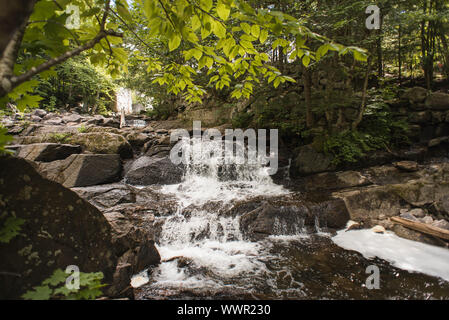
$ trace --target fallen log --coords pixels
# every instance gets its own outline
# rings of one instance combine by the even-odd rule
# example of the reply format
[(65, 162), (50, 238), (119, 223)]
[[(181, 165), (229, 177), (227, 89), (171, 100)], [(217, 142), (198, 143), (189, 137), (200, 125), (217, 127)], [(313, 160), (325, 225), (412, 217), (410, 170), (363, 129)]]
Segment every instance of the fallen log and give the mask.
[(442, 239), (449, 240), (449, 231), (444, 229), (432, 226), (419, 222), (417, 222), (405, 219), (398, 217), (392, 217), (391, 220), (395, 223), (399, 224), (411, 229)]

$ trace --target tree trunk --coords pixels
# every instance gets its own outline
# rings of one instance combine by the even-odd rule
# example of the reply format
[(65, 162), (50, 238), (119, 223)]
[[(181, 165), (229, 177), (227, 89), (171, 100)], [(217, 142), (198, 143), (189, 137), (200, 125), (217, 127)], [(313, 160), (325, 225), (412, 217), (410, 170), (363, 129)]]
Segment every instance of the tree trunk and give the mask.
[(303, 73), (302, 77), (304, 85), (304, 92), (306, 108), (306, 124), (308, 128), (312, 128), (314, 124), (314, 118), (312, 110), (311, 87), (311, 77), (309, 68), (303, 67)]

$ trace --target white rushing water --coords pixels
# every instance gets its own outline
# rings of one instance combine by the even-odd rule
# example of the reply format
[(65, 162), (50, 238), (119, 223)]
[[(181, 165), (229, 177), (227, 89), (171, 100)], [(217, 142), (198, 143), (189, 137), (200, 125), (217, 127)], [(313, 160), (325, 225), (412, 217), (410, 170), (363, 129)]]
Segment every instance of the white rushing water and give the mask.
[(371, 230), (354, 230), (346, 232), (346, 230), (341, 230), (332, 239), (334, 243), (347, 250), (353, 250), (362, 254), (365, 258), (370, 259), (376, 257), (380, 258), (389, 262), (395, 267), (413, 272), (419, 272), (433, 276), (440, 277), (449, 282), (449, 250), (442, 248), (401, 238), (390, 232), (387, 232), (383, 234), (377, 233)]
[[(225, 163), (223, 154), (216, 151), (223, 147), (221, 142), (210, 141), (201, 143), (188, 143), (184, 146), (197, 158), (187, 164), (185, 176), (182, 183), (174, 185), (165, 185), (160, 192), (177, 197), (179, 206), (177, 214), (165, 218), (157, 247), (161, 255), (162, 261), (178, 257), (186, 258), (194, 262), (196, 268), (204, 268), (208, 270), (207, 280), (203, 274), (186, 274), (184, 269), (179, 269), (176, 261), (163, 262), (153, 273), (154, 286), (163, 288), (172, 287), (205, 288), (209, 287), (218, 288), (223, 286), (222, 280), (241, 276), (253, 277), (266, 271), (263, 263), (259, 261), (263, 251), (260, 243), (245, 241), (240, 230), (239, 217), (219, 215), (219, 208), (228, 208), (237, 201), (250, 199), (251, 197), (289, 194), (282, 186), (274, 184), (265, 167), (260, 164), (242, 164), (242, 159), (235, 158), (231, 163)], [(145, 276), (141, 274), (135, 277), (134, 285), (138, 286), (145, 283)], [(189, 209), (187, 215), (185, 208), (194, 205)], [(211, 205), (217, 205), (211, 209), (206, 208)]]

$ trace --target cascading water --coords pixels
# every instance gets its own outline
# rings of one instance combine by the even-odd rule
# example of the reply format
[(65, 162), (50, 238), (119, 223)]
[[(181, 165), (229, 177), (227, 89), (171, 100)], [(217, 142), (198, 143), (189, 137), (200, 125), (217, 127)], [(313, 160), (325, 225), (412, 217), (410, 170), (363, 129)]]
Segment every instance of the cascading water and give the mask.
[[(139, 288), (136, 297), (145, 299), (210, 298), (300, 299), (335, 298), (397, 298), (448, 297), (449, 285), (429, 276), (412, 274), (393, 267), (388, 262), (377, 259), (376, 264), (381, 270), (384, 287), (380, 290), (367, 290), (364, 286), (366, 278), (366, 267), (374, 263), (352, 251), (344, 250), (333, 243), (329, 235), (322, 232), (317, 218), (315, 222), (316, 234), (304, 233), (304, 220), (300, 214), (292, 218), (290, 226), (275, 217), (273, 225), (273, 236), (257, 241), (247, 241), (241, 229), (240, 214), (229, 214), (230, 210), (236, 202), (260, 198), (289, 197), (292, 193), (281, 186), (273, 183), (266, 167), (259, 162), (250, 164), (237, 157), (227, 163), (222, 154), (223, 141), (198, 142), (193, 139), (184, 142), (183, 148), (191, 157), (185, 166), (185, 176), (181, 184), (163, 186), (157, 191), (176, 199), (178, 206), (174, 215), (158, 217), (163, 225), (157, 239), (157, 246), (163, 261), (157, 268), (134, 277), (132, 285)], [(357, 240), (345, 240), (352, 233), (341, 231), (334, 242), (348, 244)], [(362, 247), (382, 247), (382, 240), (378, 243), (361, 244)]]
[[(248, 199), (252, 197), (288, 194), (287, 190), (273, 183), (265, 167), (258, 163), (249, 165), (237, 156), (227, 163), (222, 152), (223, 141), (198, 142), (193, 140), (184, 142), (184, 151), (194, 156), (186, 165), (184, 181), (180, 184), (163, 186), (162, 193), (176, 196), (179, 205), (177, 213), (165, 219), (158, 241), (158, 248), (164, 262), (153, 273), (153, 286), (167, 289), (181, 286), (193, 289), (197, 287), (215, 289), (232, 282), (237, 278), (255, 277), (266, 272), (266, 267), (260, 260), (263, 249), (260, 243), (245, 241), (241, 231), (238, 216), (222, 215), (223, 210), (231, 207), (235, 201)], [(174, 257), (183, 257), (194, 263), (200, 273), (189, 274), (182, 268), (178, 267), (180, 261), (170, 260)]]

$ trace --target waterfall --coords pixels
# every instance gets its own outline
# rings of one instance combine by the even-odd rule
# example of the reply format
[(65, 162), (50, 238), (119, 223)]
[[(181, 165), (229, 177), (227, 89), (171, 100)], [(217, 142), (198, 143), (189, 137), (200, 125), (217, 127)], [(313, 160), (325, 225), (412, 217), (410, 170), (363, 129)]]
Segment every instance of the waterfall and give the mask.
[[(245, 241), (240, 229), (239, 216), (225, 215), (221, 213), (231, 207), (237, 201), (259, 196), (280, 195), (289, 193), (281, 186), (274, 184), (265, 167), (260, 163), (248, 164), (239, 156), (226, 160), (223, 151), (223, 141), (212, 141), (202, 142), (198, 139), (184, 140), (183, 150), (189, 158), (185, 168), (185, 175), (182, 183), (164, 186), (160, 192), (175, 196), (179, 206), (176, 214), (168, 217), (162, 217), (164, 221), (157, 245), (164, 262), (153, 272), (153, 288), (182, 286), (192, 288), (196, 286), (219, 288), (228, 280), (238, 277), (260, 274), (267, 271), (265, 265), (259, 260), (262, 249), (261, 243)], [(207, 272), (188, 274), (184, 269), (179, 267), (175, 257), (181, 257), (191, 260), (199, 270), (207, 270)]]

